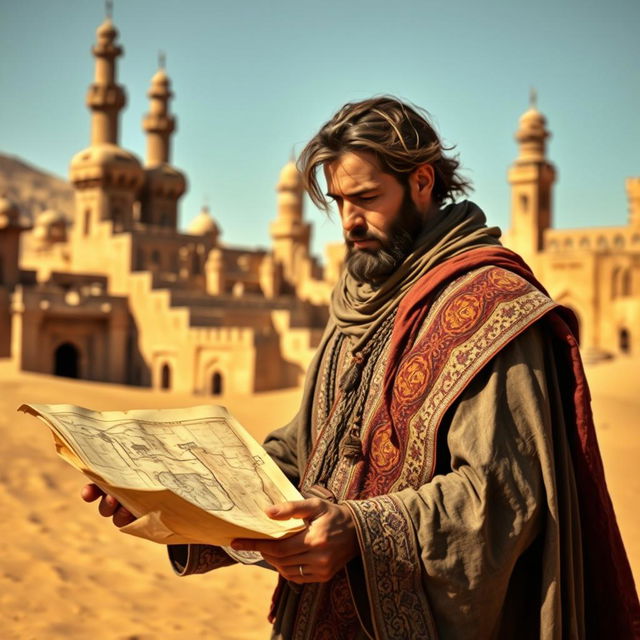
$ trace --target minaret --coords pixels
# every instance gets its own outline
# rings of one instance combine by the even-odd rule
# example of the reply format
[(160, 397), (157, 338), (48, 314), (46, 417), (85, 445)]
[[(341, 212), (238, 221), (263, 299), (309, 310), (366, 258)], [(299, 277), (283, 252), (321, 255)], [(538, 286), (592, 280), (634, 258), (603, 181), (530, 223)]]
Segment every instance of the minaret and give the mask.
[(97, 42), (92, 51), (96, 61), (94, 82), (90, 85), (87, 96), (87, 105), (91, 111), (91, 145), (74, 156), (70, 166), (70, 178), (76, 191), (76, 209), (73, 233), (82, 244), (90, 237), (102, 233), (103, 223), (109, 222), (113, 233), (126, 232), (133, 228), (133, 207), (143, 180), (143, 172), (140, 162), (135, 156), (118, 145), (118, 123), (119, 113), (125, 103), (124, 89), (116, 83), (116, 58), (120, 56), (123, 50), (116, 42), (118, 33), (111, 20), (111, 3), (107, 2), (107, 18), (97, 30)]
[(169, 111), (169, 101), (173, 96), (170, 86), (170, 80), (165, 69), (166, 57), (161, 53), (159, 57), (159, 68), (152, 78), (148, 96), (150, 100), (149, 111), (143, 118), (142, 125), (147, 137), (147, 153), (145, 167), (145, 184), (141, 194), (141, 210), (140, 221), (144, 224), (157, 226), (177, 230), (177, 202), (186, 190), (187, 185), (186, 176), (170, 165), (171, 137), (176, 127), (176, 121)]
[(127, 102), (124, 88), (116, 83), (116, 59), (123, 54), (123, 48), (116, 43), (118, 33), (112, 22), (112, 3), (107, 1), (107, 17), (97, 30), (97, 44), (91, 49), (96, 60), (94, 82), (89, 86), (86, 101), (92, 113), (91, 126), (91, 145), (105, 143), (118, 144), (118, 126), (119, 114)]
[(143, 129), (147, 135), (147, 149), (146, 166), (151, 167), (170, 162), (170, 138), (175, 129), (175, 118), (169, 114), (169, 101), (173, 96), (170, 87), (170, 81), (165, 70), (165, 54), (159, 53), (159, 69), (153, 77), (151, 82), (151, 86), (147, 94), (150, 99), (149, 113), (143, 118)]
[(270, 229), (273, 245), (274, 260), (282, 265), (284, 278), (288, 283), (295, 285), (300, 273), (301, 261), (309, 256), (309, 248), (311, 225), (303, 221), (303, 195), (304, 191), (299, 173), (292, 158), (281, 171), (277, 187), (277, 203), (278, 211), (276, 220), (271, 224)]
[(535, 256), (543, 247), (543, 235), (545, 230), (551, 226), (552, 206), (552, 189), (556, 176), (555, 167), (546, 160), (546, 140), (551, 136), (546, 127), (546, 120), (536, 107), (537, 98), (535, 90), (531, 91), (529, 109), (521, 116), (515, 138), (519, 144), (519, 154), (508, 173), (508, 179), (512, 189), (511, 206), (511, 238), (510, 247), (522, 255), (525, 260), (533, 260)]

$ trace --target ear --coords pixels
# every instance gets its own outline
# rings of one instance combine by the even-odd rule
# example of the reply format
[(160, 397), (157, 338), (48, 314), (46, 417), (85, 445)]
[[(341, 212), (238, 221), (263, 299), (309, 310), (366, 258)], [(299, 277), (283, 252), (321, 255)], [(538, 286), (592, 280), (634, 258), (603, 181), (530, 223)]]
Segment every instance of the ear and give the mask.
[(430, 210), (432, 203), (432, 192), (435, 180), (435, 173), (432, 165), (428, 164), (424, 164), (417, 167), (409, 176), (409, 187), (411, 196), (414, 203), (421, 213), (426, 213)]

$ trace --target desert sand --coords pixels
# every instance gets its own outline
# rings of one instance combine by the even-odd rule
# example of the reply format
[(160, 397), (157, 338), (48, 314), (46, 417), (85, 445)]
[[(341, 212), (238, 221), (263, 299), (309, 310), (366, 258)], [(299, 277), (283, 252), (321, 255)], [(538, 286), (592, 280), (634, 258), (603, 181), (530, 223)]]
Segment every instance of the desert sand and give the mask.
[[(16, 413), (17, 406), (24, 402), (77, 404), (97, 409), (184, 407), (209, 402), (211, 398), (164, 393), (15, 372), (9, 362), (0, 361), (0, 539), (3, 545), (0, 566), (0, 639), (40, 640), (60, 638), (108, 640), (239, 639), (267, 638), (270, 632), (266, 616), (275, 579), (273, 572), (253, 567), (231, 567), (200, 576), (176, 578), (167, 562), (165, 548), (121, 533), (107, 520), (97, 514), (96, 505), (83, 503), (79, 497), (84, 478), (55, 455), (50, 431), (32, 417)], [(589, 367), (594, 407), (609, 486), (637, 582), (640, 575), (640, 513), (636, 505), (640, 489), (640, 401), (639, 386), (640, 360), (623, 359)], [(296, 410), (300, 389), (245, 397), (224, 396), (221, 400), (258, 439), (290, 418)]]

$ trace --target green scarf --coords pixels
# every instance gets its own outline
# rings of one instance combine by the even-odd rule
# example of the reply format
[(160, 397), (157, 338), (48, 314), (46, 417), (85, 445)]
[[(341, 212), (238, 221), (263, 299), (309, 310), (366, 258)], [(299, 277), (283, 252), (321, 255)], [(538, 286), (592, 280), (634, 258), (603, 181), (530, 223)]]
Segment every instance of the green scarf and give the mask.
[(355, 280), (345, 269), (332, 294), (331, 315), (333, 322), (342, 333), (352, 338), (353, 344), (352, 351), (358, 351), (389, 314), (395, 310), (404, 296), (417, 281), (438, 263), (475, 247), (486, 245), (499, 245), (500, 228), (486, 226), (486, 217), (480, 208), (469, 200), (449, 205), (439, 210), (424, 228), (417, 239), (413, 250), (404, 260), (394, 273), (378, 287)]

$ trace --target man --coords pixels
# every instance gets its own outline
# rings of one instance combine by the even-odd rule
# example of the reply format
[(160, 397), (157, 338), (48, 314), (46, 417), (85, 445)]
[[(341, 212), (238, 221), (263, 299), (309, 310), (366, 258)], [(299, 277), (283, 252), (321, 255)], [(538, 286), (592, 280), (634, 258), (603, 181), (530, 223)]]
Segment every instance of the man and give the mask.
[[(499, 229), (486, 227), (483, 213), (472, 202), (453, 203), (469, 187), (424, 116), (394, 98), (382, 97), (344, 106), (305, 147), (299, 162), (306, 188), (316, 204), (326, 208), (330, 197), (339, 209), (347, 248), (346, 269), (332, 297), (330, 322), (308, 375), (300, 411), (292, 423), (268, 436), (264, 447), (308, 500), (270, 507), (272, 519), (305, 518), (309, 528), (282, 541), (236, 540), (234, 549), (258, 551), (281, 575), (271, 611), (275, 638), (631, 638), (640, 633), (638, 599), (606, 489), (570, 314), (553, 303), (518, 256), (499, 246)], [(180, 575), (207, 571), (232, 562), (224, 551), (207, 545), (171, 546), (171, 560)], [(110, 497), (103, 497), (100, 510), (122, 526), (132, 517)], [(324, 196), (316, 174), (323, 167), (328, 189)], [(98, 498), (98, 490), (86, 487), (84, 499)]]

